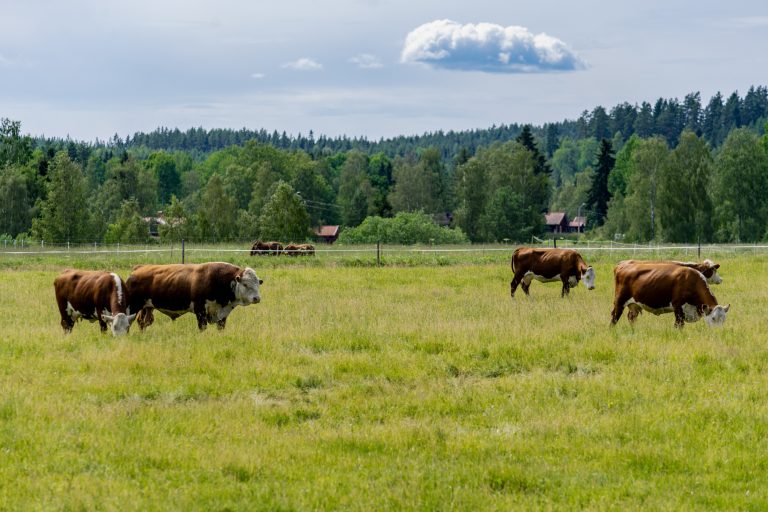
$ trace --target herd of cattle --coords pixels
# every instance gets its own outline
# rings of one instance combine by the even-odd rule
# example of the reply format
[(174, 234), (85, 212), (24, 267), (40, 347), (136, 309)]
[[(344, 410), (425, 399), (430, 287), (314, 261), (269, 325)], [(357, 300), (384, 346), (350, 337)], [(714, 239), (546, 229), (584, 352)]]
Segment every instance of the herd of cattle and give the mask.
[[(154, 322), (154, 308), (174, 320), (185, 313), (194, 313), (201, 332), (210, 323), (216, 323), (219, 329), (224, 329), (228, 316), (235, 307), (260, 303), (260, 286), (263, 282), (250, 267), (243, 268), (227, 263), (218, 262), (197, 264), (137, 265), (124, 282), (118, 274), (103, 271), (65, 270), (53, 282), (63, 330), (69, 333), (78, 319), (98, 321), (102, 332), (109, 326), (114, 335), (127, 334), (134, 319), (143, 330)], [(701, 263), (629, 260), (619, 262), (614, 269), (615, 292), (610, 325), (617, 323), (626, 307), (628, 319), (632, 324), (643, 309), (657, 315), (673, 311), (677, 328), (704, 318), (709, 325), (722, 325), (730, 308), (718, 304), (708, 285), (723, 282), (717, 272), (719, 265), (707, 260)], [(520, 285), (527, 296), (532, 280), (543, 282), (562, 281), (562, 298), (582, 280), (589, 290), (595, 289), (595, 272), (575, 250), (566, 249), (517, 248), (512, 257), (513, 278), (510, 284), (512, 298)], [(295, 249), (290, 245), (279, 250), (284, 252)]]
[[(616, 325), (626, 307), (629, 322), (633, 323), (643, 309), (656, 315), (674, 312), (676, 327), (683, 327), (685, 322), (695, 322), (703, 318), (711, 327), (724, 324), (730, 305), (723, 306), (718, 304), (708, 284), (720, 284), (722, 280), (717, 272), (720, 265), (707, 260), (700, 263), (669, 261), (654, 261), (626, 260), (618, 263), (614, 269), (614, 299), (610, 325)], [(519, 284), (527, 295), (531, 281), (535, 279), (542, 282), (562, 281), (562, 296), (568, 294), (571, 287), (576, 286), (581, 279), (589, 290), (595, 287), (595, 274), (593, 268), (587, 265), (578, 252), (568, 249), (519, 248), (514, 252), (512, 260), (513, 279), (510, 284), (512, 298)]]
[(278, 256), (282, 254), (290, 256), (313, 256), (315, 253), (315, 247), (311, 244), (294, 244), (292, 243), (283, 245), (281, 242), (273, 241), (265, 242), (258, 240), (252, 246), (250, 253), (251, 256), (260, 255)]
[(66, 333), (71, 331), (76, 320), (85, 319), (98, 322), (102, 331), (106, 331), (108, 322), (113, 335), (127, 334), (132, 322), (136, 319), (142, 331), (154, 322), (154, 308), (174, 319), (188, 312), (195, 313), (200, 331), (204, 330), (209, 323), (216, 323), (219, 329), (224, 329), (228, 316), (235, 307), (259, 303), (261, 299), (259, 287), (263, 282), (250, 267), (243, 268), (227, 263), (207, 263), (199, 264), (137, 265), (124, 282), (118, 274), (101, 271), (65, 270), (54, 281), (55, 294), (61, 318), (61, 324)]

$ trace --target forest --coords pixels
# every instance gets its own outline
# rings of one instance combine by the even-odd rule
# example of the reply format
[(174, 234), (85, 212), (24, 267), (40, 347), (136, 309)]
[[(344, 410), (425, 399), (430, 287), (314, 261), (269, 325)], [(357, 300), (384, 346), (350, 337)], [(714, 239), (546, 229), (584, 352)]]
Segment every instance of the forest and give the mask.
[[(526, 242), (545, 233), (544, 212), (565, 211), (572, 219), (579, 211), (588, 218), (586, 237), (637, 242), (756, 242), (768, 235), (768, 87), (752, 86), (743, 97), (736, 92), (726, 97), (718, 92), (704, 103), (699, 92), (677, 98), (585, 110), (579, 118), (537, 126), (510, 124), (479, 130), (437, 132), (372, 141), (362, 138), (291, 135), (275, 131), (192, 128), (186, 131), (160, 128), (151, 133), (93, 141), (35, 137), (22, 133), (22, 121), (0, 118), (0, 240), (40, 240), (50, 243), (144, 243), (184, 239), (209, 242), (272, 238), (296, 242), (312, 239), (312, 228), (324, 224), (342, 225), (342, 242), (367, 242), (385, 235), (393, 243), (428, 242), (410, 237), (397, 239), (409, 226), (439, 223), (447, 227), (412, 231), (448, 243), (513, 241)], [(160, 218), (156, 236), (150, 236), (150, 226)]]

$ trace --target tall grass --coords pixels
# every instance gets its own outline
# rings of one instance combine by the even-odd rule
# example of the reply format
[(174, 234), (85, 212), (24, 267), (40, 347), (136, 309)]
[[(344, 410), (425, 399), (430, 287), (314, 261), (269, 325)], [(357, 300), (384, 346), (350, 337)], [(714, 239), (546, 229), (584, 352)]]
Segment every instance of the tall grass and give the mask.
[[(765, 347), (767, 291), (756, 283), (765, 282), (767, 259), (736, 256), (719, 260), (724, 283), (712, 289), (721, 302), (733, 305), (724, 329), (710, 329), (702, 322), (674, 330), (672, 316), (641, 315), (633, 329), (624, 317), (614, 329), (608, 328), (612, 297), (611, 261), (596, 258), (597, 290), (576, 287), (564, 301), (558, 284), (532, 283), (530, 297), (509, 298), (509, 263), (370, 267), (316, 264), (278, 265), (268, 258), (250, 259), (264, 282), (261, 304), (234, 310), (224, 331), (198, 332), (193, 316), (172, 321), (158, 313), (156, 323), (143, 333), (135, 326), (124, 339), (101, 335), (96, 324), (79, 323), (67, 337), (60, 328), (51, 285), (57, 269), (74, 263), (45, 261), (0, 272), (0, 491), (0, 509), (358, 510), (421, 509), (507, 510), (514, 509), (763, 509), (767, 507), (768, 353)], [(125, 262), (114, 269), (127, 276), (130, 265)]]

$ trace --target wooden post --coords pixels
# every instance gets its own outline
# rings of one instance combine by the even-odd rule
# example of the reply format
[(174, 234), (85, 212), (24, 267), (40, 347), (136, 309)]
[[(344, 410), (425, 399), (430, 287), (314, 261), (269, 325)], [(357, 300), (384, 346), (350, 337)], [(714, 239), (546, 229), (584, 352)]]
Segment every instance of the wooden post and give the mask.
[(184, 264), (185, 262), (185, 239), (182, 238), (181, 241), (181, 263)]
[(381, 265), (380, 256), (380, 241), (377, 241), (376, 248), (376, 258), (377, 266), (379, 266)]

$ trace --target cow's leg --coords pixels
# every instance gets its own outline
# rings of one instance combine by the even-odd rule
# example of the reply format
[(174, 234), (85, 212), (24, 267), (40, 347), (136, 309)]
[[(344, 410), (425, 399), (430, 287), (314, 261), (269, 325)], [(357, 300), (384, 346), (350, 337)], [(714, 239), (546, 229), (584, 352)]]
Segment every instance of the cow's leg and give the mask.
[(60, 323), (66, 335), (71, 332), (75, 322), (70, 316), (67, 310), (66, 304), (66, 300), (57, 300), (61, 318), (61, 322)]
[[(622, 314), (624, 309), (624, 305), (629, 298), (622, 295), (616, 294), (615, 296), (613, 308), (611, 314), (611, 326), (616, 324), (620, 318)], [(628, 312), (628, 320), (630, 316)], [(632, 319), (629, 320), (632, 321)]]
[(139, 312), (136, 317), (136, 321), (142, 331), (147, 327), (151, 325), (154, 321), (153, 308), (149, 307), (143, 307)]
[(222, 330), (224, 329), (226, 325), (227, 317), (225, 317), (217, 321), (217, 324), (218, 330)]
[(561, 298), (562, 298), (569, 294), (570, 288), (569, 276), (564, 274), (561, 274), (561, 279), (563, 286), (562, 285)]
[(683, 328), (685, 324), (685, 315), (681, 304), (673, 304), (673, 309), (675, 317), (675, 324), (674, 324), (676, 328)]
[(64, 313), (61, 316), (61, 325), (65, 333), (67, 334), (71, 332), (73, 328), (75, 322), (70, 318), (68, 314)]
[(100, 329), (102, 333), (105, 333), (107, 330), (107, 324), (104, 320), (100, 314), (97, 318)]
[(208, 322), (207, 314), (204, 307), (200, 308), (199, 309), (196, 304), (194, 313), (197, 319), (198, 327), (200, 331), (204, 331), (206, 329)]
[(515, 274), (510, 284), (511, 297), (514, 297), (515, 292), (518, 286), (521, 282), (521, 276), (517, 274)]

